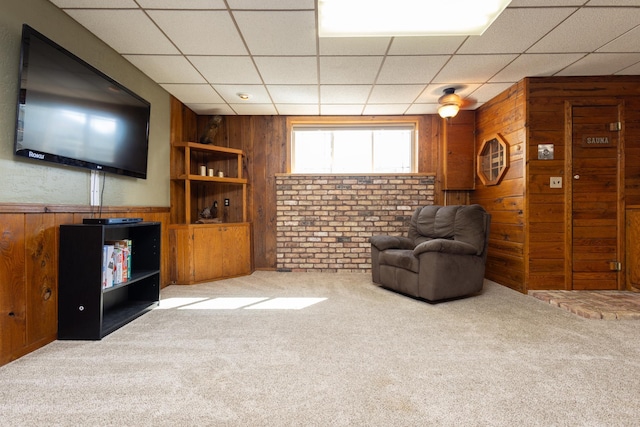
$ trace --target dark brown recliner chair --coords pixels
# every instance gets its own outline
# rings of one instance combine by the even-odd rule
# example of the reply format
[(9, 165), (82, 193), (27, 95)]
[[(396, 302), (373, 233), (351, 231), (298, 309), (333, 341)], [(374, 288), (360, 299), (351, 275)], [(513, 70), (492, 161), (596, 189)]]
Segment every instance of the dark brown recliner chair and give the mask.
[(483, 285), (491, 216), (479, 205), (456, 205), (452, 206), (426, 206), (417, 208), (412, 216), (407, 236), (374, 236), (370, 237), (373, 282), (404, 294), (434, 302), (442, 300), (463, 297), (479, 292)]

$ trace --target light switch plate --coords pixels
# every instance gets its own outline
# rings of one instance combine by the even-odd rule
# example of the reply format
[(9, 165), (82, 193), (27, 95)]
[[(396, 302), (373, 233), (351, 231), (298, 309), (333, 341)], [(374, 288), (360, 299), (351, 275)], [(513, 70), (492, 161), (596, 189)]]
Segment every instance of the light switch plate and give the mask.
[(562, 177), (550, 177), (550, 188), (562, 188)]

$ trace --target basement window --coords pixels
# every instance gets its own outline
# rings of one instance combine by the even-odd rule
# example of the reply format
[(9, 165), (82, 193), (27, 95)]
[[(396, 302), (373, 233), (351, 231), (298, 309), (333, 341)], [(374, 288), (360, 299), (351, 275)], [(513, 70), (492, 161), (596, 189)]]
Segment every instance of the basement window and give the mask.
[(416, 173), (417, 169), (416, 164), (416, 123), (405, 123), (363, 124), (292, 124), (291, 129), (290, 152), (290, 172), (301, 174), (350, 174)]
[(509, 165), (509, 151), (507, 143), (497, 134), (494, 138), (484, 141), (479, 151), (477, 165), (477, 172), (480, 179), (485, 186), (497, 185), (505, 174)]

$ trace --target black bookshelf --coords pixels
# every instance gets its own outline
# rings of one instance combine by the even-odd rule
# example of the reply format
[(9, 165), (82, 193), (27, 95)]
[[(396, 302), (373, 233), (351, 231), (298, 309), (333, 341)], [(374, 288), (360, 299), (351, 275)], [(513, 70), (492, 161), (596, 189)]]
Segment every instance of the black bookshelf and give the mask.
[[(160, 242), (161, 228), (159, 222), (141, 222), (114, 225), (92, 224), (60, 225), (59, 277), (58, 284), (58, 339), (81, 340), (98, 340), (152, 309), (158, 305), (160, 289)], [(102, 289), (102, 255), (105, 242), (127, 239), (132, 240), (131, 263), (132, 276), (126, 282)]]

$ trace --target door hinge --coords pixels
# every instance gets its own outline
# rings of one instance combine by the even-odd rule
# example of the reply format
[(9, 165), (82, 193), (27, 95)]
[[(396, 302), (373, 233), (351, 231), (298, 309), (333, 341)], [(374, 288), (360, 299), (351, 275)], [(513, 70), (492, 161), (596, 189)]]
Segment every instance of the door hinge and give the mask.
[(622, 269), (621, 263), (616, 261), (612, 261), (608, 264), (610, 265), (610, 270), (615, 271), (621, 271)]
[(609, 124), (609, 131), (620, 131), (622, 128), (621, 122), (613, 122)]

